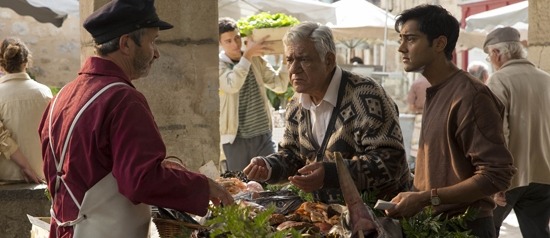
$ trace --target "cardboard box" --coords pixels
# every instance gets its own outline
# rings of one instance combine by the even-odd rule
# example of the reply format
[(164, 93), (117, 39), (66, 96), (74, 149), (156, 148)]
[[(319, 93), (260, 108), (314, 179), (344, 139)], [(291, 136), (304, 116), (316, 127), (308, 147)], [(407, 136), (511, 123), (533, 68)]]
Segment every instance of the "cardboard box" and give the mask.
[(273, 50), (268, 53), (269, 54), (284, 54), (284, 45), (282, 41), (283, 38), (286, 33), (291, 27), (281, 27), (279, 28), (267, 28), (255, 29), (252, 31), (252, 35), (255, 40), (259, 40), (268, 35), (270, 36), (266, 40), (267, 44), (268, 43)]

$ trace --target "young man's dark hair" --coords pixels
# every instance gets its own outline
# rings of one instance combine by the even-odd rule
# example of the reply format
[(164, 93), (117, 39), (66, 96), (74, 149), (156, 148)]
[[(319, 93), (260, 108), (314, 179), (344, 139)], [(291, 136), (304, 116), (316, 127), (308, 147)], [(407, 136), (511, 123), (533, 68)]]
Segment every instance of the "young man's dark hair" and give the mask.
[(219, 35), (224, 34), (222, 33), (234, 31), (237, 29), (238, 29), (236, 21), (230, 18), (226, 17), (222, 18), (220, 18), (218, 22), (219, 28)]
[(440, 36), (445, 36), (447, 39), (447, 44), (444, 51), (447, 59), (451, 60), (453, 52), (454, 51), (459, 34), (459, 28), (460, 28), (458, 20), (454, 17), (444, 8), (438, 5), (430, 5), (424, 4), (404, 11), (398, 16), (394, 27), (398, 34), (403, 24), (409, 20), (416, 20), (421, 32), (427, 35), (431, 47), (433, 40)]

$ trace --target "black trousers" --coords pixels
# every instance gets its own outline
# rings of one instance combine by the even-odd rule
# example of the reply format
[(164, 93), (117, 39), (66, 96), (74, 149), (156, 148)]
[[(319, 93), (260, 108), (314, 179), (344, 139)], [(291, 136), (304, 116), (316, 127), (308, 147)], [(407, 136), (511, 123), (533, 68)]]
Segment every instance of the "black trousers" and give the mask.
[(482, 218), (479, 218), (473, 221), (467, 222), (466, 224), (468, 229), (471, 229), (471, 234), (479, 238), (493, 238), (497, 237), (496, 233), (494, 228), (493, 217), (486, 217)]
[(232, 144), (227, 143), (222, 145), (223, 151), (226, 158), (226, 164), (227, 166), (226, 171), (243, 171), (245, 167), (249, 164), (252, 158), (258, 156), (266, 156), (276, 152), (277, 145), (272, 141), (272, 133), (268, 133), (250, 138), (243, 138), (237, 137)]
[(550, 185), (547, 184), (531, 183), (527, 186), (517, 187), (506, 192), (507, 205), (503, 207), (497, 206), (493, 213), (495, 228), (498, 237), (499, 231), (503, 221), (514, 208), (523, 238), (549, 238), (550, 236), (549, 224), (550, 220)]

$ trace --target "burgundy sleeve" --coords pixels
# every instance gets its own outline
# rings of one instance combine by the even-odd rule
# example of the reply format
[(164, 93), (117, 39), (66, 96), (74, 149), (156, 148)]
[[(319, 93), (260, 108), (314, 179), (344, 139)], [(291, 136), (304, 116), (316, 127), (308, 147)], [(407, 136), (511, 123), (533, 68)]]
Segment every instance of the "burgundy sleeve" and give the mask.
[(166, 169), (161, 166), (161, 161), (166, 157), (166, 149), (151, 112), (144, 97), (140, 95), (130, 95), (118, 104), (108, 117), (110, 121), (109, 126), (113, 160), (113, 175), (117, 180), (120, 192), (135, 203), (141, 203), (174, 209), (199, 215), (206, 215), (209, 201), (209, 187), (207, 179), (204, 175), (192, 172)]

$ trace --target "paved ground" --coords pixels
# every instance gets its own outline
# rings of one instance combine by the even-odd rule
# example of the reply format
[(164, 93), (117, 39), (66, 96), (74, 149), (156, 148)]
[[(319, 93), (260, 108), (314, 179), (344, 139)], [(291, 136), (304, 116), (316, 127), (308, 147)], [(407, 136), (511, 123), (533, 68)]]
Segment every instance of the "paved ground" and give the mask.
[[(513, 211), (512, 211), (506, 219), (501, 227), (500, 235), (499, 238), (522, 238), (522, 237), (516, 217)], [(273, 132), (273, 139), (277, 144), (283, 135), (283, 129), (285, 128), (275, 128)]]
[(516, 217), (513, 211), (512, 209), (512, 211), (509, 215), (504, 221), (502, 226), (501, 226), (499, 238), (522, 238), (522, 237)]

